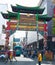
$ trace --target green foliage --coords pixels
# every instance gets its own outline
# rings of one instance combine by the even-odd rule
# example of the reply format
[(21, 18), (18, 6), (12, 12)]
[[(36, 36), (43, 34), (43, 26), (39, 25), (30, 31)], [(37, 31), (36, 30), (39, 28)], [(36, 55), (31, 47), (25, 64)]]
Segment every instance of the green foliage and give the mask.
[(52, 34), (55, 34), (55, 27), (53, 27), (52, 30)]

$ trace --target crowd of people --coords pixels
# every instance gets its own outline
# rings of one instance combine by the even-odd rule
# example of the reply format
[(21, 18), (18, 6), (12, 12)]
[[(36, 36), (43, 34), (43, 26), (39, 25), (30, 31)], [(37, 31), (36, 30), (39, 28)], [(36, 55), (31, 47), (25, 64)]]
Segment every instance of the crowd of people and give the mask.
[[(44, 59), (48, 60), (46, 59), (51, 59), (52, 61), (53, 55), (51, 51), (43, 50), (45, 51), (38, 51), (37, 53), (37, 50), (32, 50), (28, 49), (30, 50), (24, 49), (23, 48), (22, 53), (24, 56), (24, 57), (35, 58), (35, 56), (37, 60), (38, 58), (38, 64), (41, 65), (42, 60)], [(5, 60), (6, 64), (8, 61), (12, 62), (14, 58), (16, 62), (17, 61), (16, 56), (15, 50), (10, 50), (12, 49), (8, 50), (4, 50), (3, 48), (1, 49), (2, 53), (0, 51), (0, 60), (6, 59)], [(3, 52), (4, 52), (4, 53), (3, 54)], [(50, 57), (50, 55), (51, 55), (51, 56)]]
[(31, 50), (27, 49), (29, 50), (25, 49), (24, 48), (23, 53), (24, 57), (34, 58), (37, 57), (37, 51), (35, 50)]
[(12, 49), (8, 50), (4, 50), (2, 47), (0, 54), (0, 60), (3, 61), (8, 62), (8, 61), (12, 62), (13, 58), (17, 61), (15, 57), (16, 56), (15, 51), (16, 50), (10, 50)]

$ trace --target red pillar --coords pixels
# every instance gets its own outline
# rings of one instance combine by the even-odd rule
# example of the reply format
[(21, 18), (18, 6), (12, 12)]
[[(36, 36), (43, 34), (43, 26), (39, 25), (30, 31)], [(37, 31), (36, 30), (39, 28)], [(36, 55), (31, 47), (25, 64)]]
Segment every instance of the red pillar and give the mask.
[(44, 48), (48, 47), (47, 46), (47, 42), (48, 30), (47, 32), (48, 27), (46, 23), (44, 25), (44, 39), (43, 44), (44, 42)]

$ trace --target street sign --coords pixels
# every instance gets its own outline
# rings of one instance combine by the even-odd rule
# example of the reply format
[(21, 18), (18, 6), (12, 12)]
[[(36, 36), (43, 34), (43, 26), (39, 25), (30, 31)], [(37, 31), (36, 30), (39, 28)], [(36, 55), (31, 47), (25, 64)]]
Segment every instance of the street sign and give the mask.
[(13, 38), (13, 42), (20, 42), (20, 38)]

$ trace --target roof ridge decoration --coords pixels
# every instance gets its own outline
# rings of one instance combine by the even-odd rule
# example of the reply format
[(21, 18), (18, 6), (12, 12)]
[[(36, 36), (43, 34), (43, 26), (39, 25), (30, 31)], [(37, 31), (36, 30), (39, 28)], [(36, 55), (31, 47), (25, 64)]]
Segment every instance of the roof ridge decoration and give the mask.
[[(20, 5), (16, 4), (17, 7), (22, 7), (27, 8), (31, 8), (36, 9), (34, 8), (39, 8), (40, 6), (31, 7), (25, 6)], [(12, 6), (12, 5), (11, 4), (11, 6)]]

